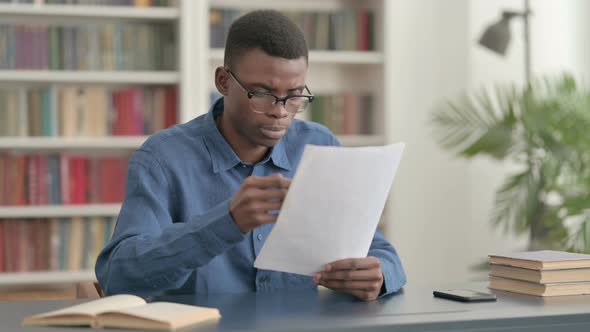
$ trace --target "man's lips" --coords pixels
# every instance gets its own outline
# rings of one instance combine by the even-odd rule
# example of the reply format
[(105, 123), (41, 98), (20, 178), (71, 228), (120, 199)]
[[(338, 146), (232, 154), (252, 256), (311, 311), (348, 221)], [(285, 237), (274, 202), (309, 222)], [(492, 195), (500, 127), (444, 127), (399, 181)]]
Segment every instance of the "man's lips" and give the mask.
[(287, 128), (283, 126), (262, 126), (264, 127), (260, 127), (260, 130), (264, 136), (274, 139), (279, 139), (283, 137), (286, 132)]

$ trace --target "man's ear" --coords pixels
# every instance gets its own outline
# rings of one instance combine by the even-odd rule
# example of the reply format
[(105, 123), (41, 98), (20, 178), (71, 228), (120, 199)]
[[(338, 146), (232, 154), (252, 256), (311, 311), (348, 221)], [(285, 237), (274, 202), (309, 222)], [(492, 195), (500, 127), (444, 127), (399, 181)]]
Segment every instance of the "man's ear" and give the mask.
[(215, 73), (215, 85), (219, 93), (224, 96), (227, 96), (229, 92), (229, 79), (230, 81), (229, 73), (222, 67), (217, 67)]

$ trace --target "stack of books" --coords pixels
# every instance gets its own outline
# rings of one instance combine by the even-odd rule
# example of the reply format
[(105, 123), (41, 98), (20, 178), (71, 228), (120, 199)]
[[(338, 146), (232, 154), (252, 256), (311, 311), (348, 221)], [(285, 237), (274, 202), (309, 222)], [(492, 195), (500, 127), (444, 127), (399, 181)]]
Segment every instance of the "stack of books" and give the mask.
[(546, 250), (514, 253), (502, 255), (489, 255), (489, 262), (491, 267), (489, 288), (493, 289), (538, 296), (553, 296), (590, 294), (590, 255)]

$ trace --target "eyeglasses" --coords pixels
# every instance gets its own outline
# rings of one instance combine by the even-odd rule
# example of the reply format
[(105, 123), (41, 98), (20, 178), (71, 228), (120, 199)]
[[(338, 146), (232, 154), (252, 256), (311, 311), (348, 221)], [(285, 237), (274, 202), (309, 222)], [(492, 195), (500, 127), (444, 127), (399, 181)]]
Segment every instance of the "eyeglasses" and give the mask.
[(249, 106), (251, 110), (257, 113), (269, 113), (273, 111), (274, 106), (278, 103), (282, 102), (284, 107), (287, 112), (294, 114), (303, 112), (314, 99), (315, 97), (305, 84), (305, 89), (309, 95), (289, 95), (282, 98), (270, 93), (249, 91), (243, 85), (233, 72), (227, 69), (226, 70), (236, 82), (247, 96), (249, 100)]

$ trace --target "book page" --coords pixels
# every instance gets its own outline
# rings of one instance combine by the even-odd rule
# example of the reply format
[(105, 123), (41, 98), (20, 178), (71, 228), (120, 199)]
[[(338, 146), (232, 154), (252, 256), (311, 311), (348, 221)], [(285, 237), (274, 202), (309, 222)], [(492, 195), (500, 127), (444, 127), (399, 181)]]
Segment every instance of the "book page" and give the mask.
[(132, 319), (121, 317), (123, 315), (135, 317), (154, 322), (163, 323), (167, 326), (173, 328), (196, 323), (215, 318), (219, 318), (220, 314), (218, 309), (167, 302), (157, 302), (137, 307), (132, 307), (120, 310), (104, 312), (97, 317), (97, 326), (112, 327), (123, 326), (127, 327), (140, 326), (147, 327), (146, 323), (133, 323)]
[(33, 316), (30, 318), (44, 318), (56, 316), (71, 315), (83, 315), (94, 316), (99, 313), (105, 311), (117, 310), (132, 307), (141, 306), (146, 304), (145, 300), (140, 297), (132, 295), (114, 295), (85, 303), (49, 312)]
[(404, 143), (399, 143), (381, 147), (372, 147), (350, 148), (307, 145), (296, 173), (284, 201), (276, 223), (253, 265), (258, 268), (311, 276), (322, 270), (325, 264), (341, 259), (366, 257), (368, 252), (404, 149)]

